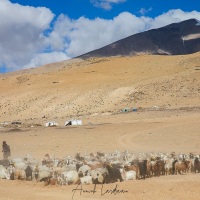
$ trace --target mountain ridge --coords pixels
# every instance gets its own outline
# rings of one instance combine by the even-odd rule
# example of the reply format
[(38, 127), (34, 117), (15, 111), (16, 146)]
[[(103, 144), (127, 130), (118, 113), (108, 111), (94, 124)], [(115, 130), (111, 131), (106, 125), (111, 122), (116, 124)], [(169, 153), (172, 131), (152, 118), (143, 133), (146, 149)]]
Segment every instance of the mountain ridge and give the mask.
[(77, 58), (81, 58), (84, 59), (92, 57), (98, 57), (121, 56), (130, 56), (140, 54), (166, 55), (181, 55), (194, 53), (200, 51), (200, 35), (194, 39), (189, 39), (185, 40), (184, 38), (190, 35), (195, 34), (200, 34), (200, 30), (199, 21), (195, 19), (190, 19), (177, 23), (173, 23), (163, 27), (149, 30), (144, 32), (135, 34), (122, 39), (110, 44), (103, 47), (78, 56)]

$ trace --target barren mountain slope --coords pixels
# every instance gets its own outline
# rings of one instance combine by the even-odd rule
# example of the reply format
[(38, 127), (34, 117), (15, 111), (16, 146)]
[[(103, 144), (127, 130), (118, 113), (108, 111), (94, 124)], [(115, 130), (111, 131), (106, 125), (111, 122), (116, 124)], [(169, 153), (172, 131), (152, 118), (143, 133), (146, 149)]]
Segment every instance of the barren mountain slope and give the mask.
[(141, 56), (127, 57), (93, 58), (86, 60), (75, 59), (48, 65), (34, 69), (24, 70), (9, 74), (4, 75), (0, 77), (0, 121), (36, 118), (40, 118), (44, 115), (48, 118), (68, 116), (80, 116), (92, 114), (96, 115), (111, 112), (118, 112), (125, 107), (135, 107), (150, 108), (154, 105), (165, 108), (175, 108), (200, 105), (200, 81), (199, 77), (200, 69), (200, 53), (190, 55), (176, 56), (140, 55)]

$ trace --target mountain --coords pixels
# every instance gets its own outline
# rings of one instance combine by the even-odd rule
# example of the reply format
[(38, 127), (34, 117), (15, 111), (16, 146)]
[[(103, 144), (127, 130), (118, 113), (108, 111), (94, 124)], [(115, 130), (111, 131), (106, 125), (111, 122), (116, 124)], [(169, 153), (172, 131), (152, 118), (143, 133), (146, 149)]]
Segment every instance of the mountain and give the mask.
[(195, 19), (188, 19), (190, 20), (183, 21), (179, 23), (174, 23), (161, 28), (151, 30), (133, 35), (118, 41), (96, 50), (86, 53), (78, 57), (82, 58), (99, 57), (122, 56), (128, 56), (140, 54), (168, 55), (181, 55), (194, 53), (200, 51), (200, 22)]

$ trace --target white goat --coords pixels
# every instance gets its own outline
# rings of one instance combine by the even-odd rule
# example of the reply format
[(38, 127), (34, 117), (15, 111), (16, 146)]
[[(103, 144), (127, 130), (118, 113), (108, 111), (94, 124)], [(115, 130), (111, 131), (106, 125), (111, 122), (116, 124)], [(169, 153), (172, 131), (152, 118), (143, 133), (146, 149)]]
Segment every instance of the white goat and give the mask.
[(0, 179), (10, 179), (10, 175), (4, 166), (0, 165)]
[(122, 175), (122, 179), (125, 181), (130, 180), (136, 180), (136, 172), (132, 170), (128, 171), (123, 170), (125, 169), (120, 169), (121, 175)]
[(79, 175), (78, 177), (78, 172), (74, 170), (67, 172), (62, 172), (61, 176), (62, 180), (62, 184), (66, 185), (77, 184), (80, 182)]
[(78, 173), (80, 177), (82, 174), (82, 176), (86, 176), (91, 169), (88, 165), (84, 165), (82, 166), (78, 169)]
[(86, 185), (93, 184), (92, 177), (90, 176), (83, 176), (85, 177), (81, 177), (80, 180), (81, 184)]
[(25, 162), (19, 161), (14, 163), (15, 168), (22, 170), (25, 170), (27, 168), (27, 164)]

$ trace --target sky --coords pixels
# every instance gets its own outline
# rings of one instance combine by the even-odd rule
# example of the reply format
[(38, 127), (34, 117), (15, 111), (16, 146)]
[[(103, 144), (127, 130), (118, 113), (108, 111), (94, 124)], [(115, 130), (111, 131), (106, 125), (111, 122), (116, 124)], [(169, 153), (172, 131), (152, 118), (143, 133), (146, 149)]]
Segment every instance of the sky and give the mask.
[(36, 67), (46, 64), (69, 59), (88, 52), (102, 47), (118, 40), (140, 32), (146, 31), (150, 29), (157, 28), (170, 24), (193, 18), (200, 20), (200, 0), (107, 0), (9, 0), (0, 0), (0, 73), (4, 73), (23, 69)]

